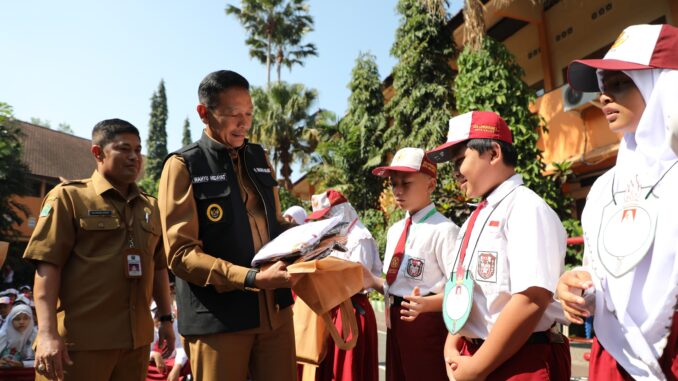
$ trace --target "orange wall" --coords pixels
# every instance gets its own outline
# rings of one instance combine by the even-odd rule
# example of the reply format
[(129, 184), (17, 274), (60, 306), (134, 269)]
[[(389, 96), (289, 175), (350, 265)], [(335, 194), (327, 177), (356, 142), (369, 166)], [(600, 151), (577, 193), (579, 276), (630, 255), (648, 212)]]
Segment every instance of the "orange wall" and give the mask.
[[(25, 217), (23, 213), (17, 210), (17, 214), (24, 220), (22, 224), (18, 229), (21, 235), (20, 240), (23, 241), (27, 241), (30, 237), (34, 229), (34, 224), (37, 220), (40, 212), (40, 207), (42, 202), (42, 198), (36, 197), (30, 197), (12, 196), (13, 201), (23, 205), (29, 210), (29, 216)], [(33, 228), (28, 224), (31, 222), (33, 223)]]

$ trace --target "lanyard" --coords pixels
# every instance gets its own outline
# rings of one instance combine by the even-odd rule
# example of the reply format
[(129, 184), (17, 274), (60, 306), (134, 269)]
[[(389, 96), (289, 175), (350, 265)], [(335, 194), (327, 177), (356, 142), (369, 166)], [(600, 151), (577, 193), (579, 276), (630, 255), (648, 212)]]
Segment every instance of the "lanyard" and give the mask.
[[(134, 219), (134, 214), (132, 211), (129, 221), (126, 217), (126, 210), (128, 203), (126, 199), (122, 211), (117, 207), (113, 201), (110, 202), (116, 210), (120, 215), (123, 220), (127, 234), (128, 240), (129, 248), (135, 248), (133, 230), (132, 230)], [(131, 205), (130, 208), (131, 210)]]
[[(429, 218), (434, 215), (437, 211), (437, 209), (435, 207), (427, 213), (424, 217), (417, 222), (416, 223), (417, 224), (423, 223), (424, 222)], [(408, 231), (407, 241), (405, 247), (407, 247), (407, 242), (411, 241), (410, 240), (410, 236), (414, 236), (414, 234), (410, 235)], [(413, 246), (413, 241), (410, 245), (410, 250)], [(414, 223), (411, 225), (415, 225), (416, 224)], [(409, 228), (412, 229), (412, 227)]]

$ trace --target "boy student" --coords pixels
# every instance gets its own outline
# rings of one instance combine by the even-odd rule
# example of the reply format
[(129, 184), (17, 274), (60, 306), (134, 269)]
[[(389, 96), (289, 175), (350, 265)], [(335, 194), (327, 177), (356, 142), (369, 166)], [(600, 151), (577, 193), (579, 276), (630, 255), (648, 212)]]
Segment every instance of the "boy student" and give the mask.
[(449, 123), (448, 141), (426, 155), (435, 162), (453, 161), (455, 178), (466, 197), (481, 199), (475, 210), (461, 228), (454, 251), (446, 262), (446, 273), (451, 277), (442, 310), (449, 330), (444, 353), (450, 380), (570, 380), (570, 356), (567, 340), (551, 330), (563, 310), (553, 299), (553, 292), (564, 265), (566, 233), (557, 215), (540, 197), (523, 185), (522, 177), (515, 172), (516, 156), (511, 133), (505, 121), (494, 112), (473, 111), (452, 118)]
[(582, 218), (585, 241), (584, 266), (563, 274), (556, 290), (568, 320), (580, 323), (582, 317), (594, 316), (596, 338), (593, 343), (589, 371), (590, 380), (678, 380), (678, 315), (675, 310), (678, 297), (678, 223), (675, 216), (678, 209), (678, 158), (671, 147), (671, 130), (677, 127), (678, 81), (678, 28), (668, 25), (635, 25), (625, 29), (603, 59), (575, 61), (569, 65), (568, 78), (573, 88), (581, 91), (602, 92), (599, 99), (611, 131), (623, 134), (615, 166), (596, 180), (588, 195)]
[(404, 296), (419, 292), (424, 295), (442, 292), (445, 282), (443, 257), (451, 253), (458, 230), (457, 226), (437, 211), (430, 199), (436, 185), (437, 168), (425, 155), (424, 150), (415, 148), (403, 148), (396, 153), (390, 166), (376, 168), (372, 174), (383, 177), (389, 177), (396, 202), (399, 207), (407, 211), (406, 218), (392, 225), (387, 234), (384, 268), (386, 280), (380, 280), (372, 288), (383, 289), (386, 303), (387, 339), (386, 380), (446, 380), (446, 373), (442, 353), (445, 337), (445, 328), (440, 313), (421, 313), (415, 322), (406, 321), (408, 316), (400, 314)]

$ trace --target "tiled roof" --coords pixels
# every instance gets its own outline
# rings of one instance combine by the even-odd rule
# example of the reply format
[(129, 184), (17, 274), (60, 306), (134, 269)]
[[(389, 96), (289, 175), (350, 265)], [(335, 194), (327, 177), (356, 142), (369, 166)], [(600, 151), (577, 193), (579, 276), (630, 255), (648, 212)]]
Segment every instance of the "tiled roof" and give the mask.
[(90, 177), (97, 165), (90, 151), (91, 140), (79, 137), (62, 132), (20, 121), (15, 122), (24, 133), (23, 142), (23, 159), (30, 169), (31, 174), (53, 178), (80, 179)]

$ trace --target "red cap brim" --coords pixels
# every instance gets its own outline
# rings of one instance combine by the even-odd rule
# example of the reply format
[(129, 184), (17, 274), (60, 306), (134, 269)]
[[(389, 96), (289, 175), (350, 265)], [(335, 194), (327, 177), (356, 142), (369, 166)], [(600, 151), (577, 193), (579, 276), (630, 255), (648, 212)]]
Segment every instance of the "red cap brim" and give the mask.
[(309, 215), (307, 216), (306, 221), (313, 220), (321, 219), (322, 218), (330, 211), (331, 207), (326, 207), (328, 208), (321, 209), (313, 212)]
[(652, 69), (651, 66), (619, 60), (611, 59), (589, 59), (587, 60), (574, 60), (568, 67), (568, 81), (571, 87), (579, 91), (586, 92), (600, 92), (596, 70), (605, 70), (618, 71), (629, 70), (643, 70)]
[(410, 167), (398, 166), (383, 166), (385, 167), (381, 167), (375, 168), (372, 172), (372, 174), (377, 176), (384, 177), (388, 177), (390, 172), (390, 171), (411, 172), (409, 173), (420, 172)]

